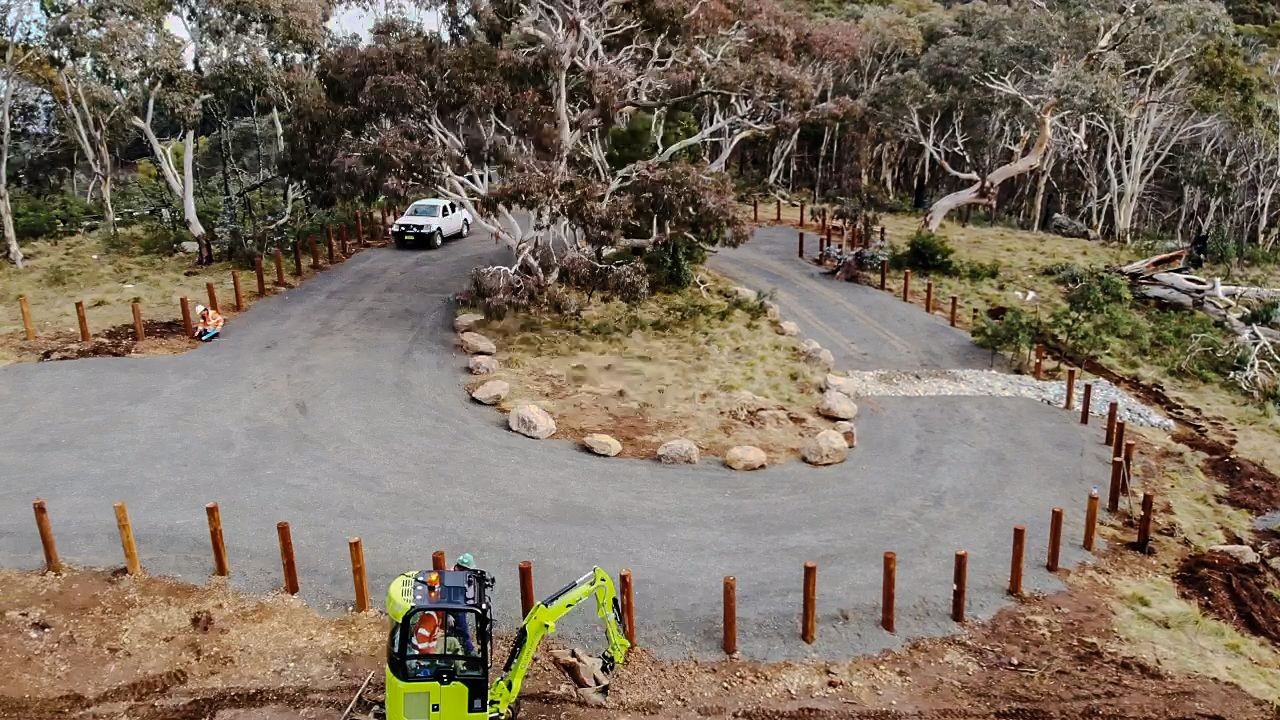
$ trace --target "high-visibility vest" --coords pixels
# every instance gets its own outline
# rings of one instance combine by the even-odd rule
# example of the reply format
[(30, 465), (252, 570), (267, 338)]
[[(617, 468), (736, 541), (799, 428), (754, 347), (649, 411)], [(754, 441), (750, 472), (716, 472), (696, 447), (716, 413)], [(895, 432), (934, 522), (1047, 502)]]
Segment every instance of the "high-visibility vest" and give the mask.
[(435, 612), (424, 612), (418, 617), (411, 646), (414, 654), (438, 654), (438, 642), (440, 635), (440, 619)]
[(218, 312), (211, 309), (206, 309), (200, 316), (199, 328), (203, 330), (208, 330), (212, 329), (219, 330), (223, 327), (225, 320)]

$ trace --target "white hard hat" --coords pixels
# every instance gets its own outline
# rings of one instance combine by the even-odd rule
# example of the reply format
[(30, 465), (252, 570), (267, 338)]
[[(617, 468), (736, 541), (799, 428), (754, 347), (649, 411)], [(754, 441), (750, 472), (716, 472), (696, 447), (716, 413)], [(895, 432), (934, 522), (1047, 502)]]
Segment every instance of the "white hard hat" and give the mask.
[(198, 304), (195, 307), (195, 313), (198, 315), (202, 313), (206, 310), (205, 306)]

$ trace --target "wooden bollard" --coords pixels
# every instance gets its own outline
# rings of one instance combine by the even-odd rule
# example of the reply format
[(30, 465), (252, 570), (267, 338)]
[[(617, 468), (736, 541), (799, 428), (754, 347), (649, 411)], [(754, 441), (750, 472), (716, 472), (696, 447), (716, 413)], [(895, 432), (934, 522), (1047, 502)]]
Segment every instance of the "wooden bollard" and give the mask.
[(1023, 593), (1022, 584), (1024, 561), (1026, 527), (1018, 524), (1013, 529), (1013, 536), (1010, 571), (1008, 593), (1013, 596), (1021, 597)]
[(1115, 438), (1113, 444), (1113, 456), (1122, 456), (1126, 439), (1126, 422), (1118, 420), (1115, 429)]
[(347, 227), (344, 223), (339, 226), (339, 236), (341, 249), (344, 256), (348, 256), (350, 254), (349, 249), (349, 241)]
[(1064, 402), (1064, 409), (1071, 410), (1074, 408), (1074, 396), (1077, 373), (1077, 369), (1073, 367), (1068, 369), (1066, 385), (1066, 390)]
[(1111, 513), (1117, 513), (1119, 508), (1119, 503), (1123, 481), (1124, 465), (1123, 457), (1112, 457), (1111, 472), (1107, 509)]
[(304, 277), (304, 273), (301, 248), (302, 244), (301, 238), (295, 238), (292, 247), (292, 251), (294, 263), (294, 274), (299, 277)]
[(1043, 367), (1044, 361), (1043, 357), (1037, 357), (1034, 359), (1033, 374), (1034, 379), (1041, 380), (1043, 375)]
[(817, 574), (816, 562), (806, 561), (803, 566), (802, 607), (801, 630), (801, 637), (804, 642), (810, 644), (814, 643), (816, 639), (817, 619), (816, 608)]
[(25, 334), (26, 340), (31, 341), (36, 340), (36, 334), (28, 299), (26, 295), (19, 295), (19, 300), (20, 312)]
[(927, 314), (932, 314), (934, 309), (933, 301), (934, 289), (934, 283), (930, 278), (926, 283), (926, 294), (925, 309)]
[(879, 229), (879, 239), (880, 243), (884, 244), (886, 237), (886, 227), (882, 225)]
[(804, 243), (805, 239), (803, 230), (798, 233), (798, 257), (802, 259), (804, 258)]
[(1055, 507), (1051, 511), (1051, 519), (1049, 535), (1049, 543), (1046, 561), (1046, 569), (1051, 572), (1055, 572), (1059, 569), (1062, 531), (1063, 527), (1064, 513), (1062, 508)]
[(215, 312), (220, 312), (220, 308), (218, 302), (215, 284), (212, 282), (207, 282), (206, 287), (208, 303), (208, 307)]
[(799, 207), (799, 223), (802, 228), (805, 224), (805, 208), (806, 206), (804, 202), (800, 202)]
[(283, 286), (286, 284), (283, 266), (282, 250), (278, 247), (273, 250), (273, 260), (275, 272), (275, 284), (278, 286)]
[(954, 622), (960, 623), (964, 622), (965, 618), (967, 587), (967, 563), (968, 557), (966, 551), (961, 550), (955, 553), (953, 575), (953, 584), (951, 617)]
[(1083, 425), (1088, 425), (1090, 419), (1092, 400), (1092, 383), (1085, 383), (1083, 391), (1080, 422)]
[(619, 575), (624, 624), (624, 631), (627, 639), (633, 648), (637, 647), (635, 616), (634, 588), (632, 574), (629, 569), (622, 569)]
[(357, 537), (351, 537), (348, 541), (354, 588), (354, 596), (355, 600), (354, 607), (355, 612), (362, 613), (369, 609), (369, 596), (367, 579), (361, 539)]
[(758, 198), (753, 198), (753, 222), (759, 222), (758, 202)]
[(114, 507), (115, 515), (122, 548), (125, 558), (128, 575), (140, 575), (142, 571), (137, 552), (136, 544), (126, 506), (124, 502), (115, 502)]
[(825, 248), (829, 249), (833, 247), (832, 238), (832, 228), (828, 226), (825, 232)]
[(977, 328), (979, 323), (980, 315), (978, 308), (974, 307), (975, 308), (971, 308), (971, 327)]
[(888, 260), (882, 260), (880, 264), (880, 278), (879, 289), (884, 292), (887, 288), (887, 280)]
[(382, 225), (386, 225), (388, 217), (387, 213), (387, 209), (385, 205), (379, 206), (380, 216), (380, 220)]
[(320, 266), (320, 259), (318, 245), (318, 238), (314, 235), (310, 235), (308, 238), (308, 248), (310, 256), (310, 265), (313, 270), (317, 270)]
[(254, 264), (257, 295), (261, 299), (266, 296), (266, 289), (263, 262), (263, 258), (259, 255), (254, 258)]
[(81, 301), (76, 301), (75, 306), (81, 342), (89, 342), (91, 339), (84, 303)]
[(131, 308), (134, 326), (135, 339), (140, 342), (145, 339), (145, 329), (142, 317), (141, 304), (137, 302), (132, 302)]
[(1091, 489), (1087, 503), (1083, 540), (1082, 547), (1089, 552), (1093, 552), (1095, 545), (1097, 521), (1099, 506), (1099, 496), (1098, 489), (1096, 486)]
[(37, 528), (43, 551), (46, 572), (55, 573), (62, 573), (63, 567), (57, 549), (48, 514), (46, 503), (43, 499), (37, 498), (33, 503), (33, 507)]
[(1114, 445), (1114, 440), (1115, 429), (1118, 413), (1118, 401), (1112, 401), (1108, 407), (1108, 411), (1104, 443), (1108, 445)]
[(881, 624), (884, 630), (890, 633), (896, 633), (895, 609), (896, 605), (896, 554), (892, 552), (885, 552), (883, 556), (882, 587), (882, 613)]
[(364, 232), (363, 223), (360, 210), (355, 212), (355, 235), (361, 247), (367, 247), (367, 238)]
[(333, 226), (330, 224), (325, 226), (326, 244), (328, 249), (330, 260), (329, 259), (330, 265), (334, 263), (336, 243), (335, 236), (333, 230)]
[(187, 297), (180, 297), (180, 307), (185, 336), (190, 339), (194, 333), (194, 329), (189, 301)]
[(780, 199), (776, 199), (776, 204), (775, 221), (780, 222), (782, 219), (782, 214), (781, 212), (782, 208), (782, 204)]
[(299, 587), (294, 551), (289, 523), (282, 521), (277, 524), (277, 530), (282, 566), (284, 582), (283, 590), (292, 595), (297, 595)]
[(442, 550), (433, 551), (432, 558), (432, 569), (435, 571), (445, 571), (447, 567), (446, 553)]
[(903, 275), (903, 279), (902, 298), (904, 302), (910, 303), (910, 290), (911, 270), (909, 269), (905, 269)]
[(214, 563), (214, 576), (229, 577), (229, 565), (223, 532), (219, 506), (216, 502), (211, 502), (206, 505), (206, 512)]
[(532, 567), (531, 561), (526, 560), (519, 562), (518, 566), (519, 580), (519, 588), (521, 603), (521, 610), (522, 618), (527, 617), (530, 611), (536, 603), (536, 599), (534, 593), (534, 589)]
[(1154, 495), (1150, 493), (1143, 494), (1141, 515), (1138, 528), (1137, 545), (1137, 549), (1141, 552), (1148, 553), (1151, 538), (1154, 508)]
[(233, 270), (231, 274), (233, 285), (234, 308), (238, 312), (242, 312), (244, 308), (243, 294), (239, 271)]
[(949, 323), (950, 327), (957, 327), (958, 297), (954, 295), (950, 296), (949, 319)]
[(723, 580), (723, 635), (722, 648), (726, 655), (734, 655), (737, 651), (736, 604), (736, 579), (732, 576), (726, 576)]
[(326, 254), (327, 262), (330, 266), (335, 264), (337, 255), (335, 242), (331, 232), (327, 232), (326, 237)]

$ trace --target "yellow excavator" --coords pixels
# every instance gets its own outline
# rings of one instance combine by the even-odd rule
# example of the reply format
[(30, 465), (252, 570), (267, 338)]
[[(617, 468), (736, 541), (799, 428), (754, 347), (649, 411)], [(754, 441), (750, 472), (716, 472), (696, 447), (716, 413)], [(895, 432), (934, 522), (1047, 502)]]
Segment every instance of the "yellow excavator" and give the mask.
[(385, 605), (392, 621), (387, 650), (385, 706), (386, 720), (506, 720), (516, 716), (521, 685), (542, 640), (555, 631), (555, 622), (590, 597), (595, 597), (597, 615), (604, 624), (608, 645), (599, 657), (591, 657), (580, 650), (552, 651), (553, 660), (579, 688), (579, 695), (590, 701), (601, 701), (607, 691), (609, 673), (625, 660), (630, 644), (622, 631), (620, 602), (611, 577), (598, 567), (533, 606), (521, 624), (500, 676), (490, 683), (492, 611), (488, 596), (495, 580), (483, 570), (458, 567), (454, 570), (411, 571), (398, 576), (389, 587)]

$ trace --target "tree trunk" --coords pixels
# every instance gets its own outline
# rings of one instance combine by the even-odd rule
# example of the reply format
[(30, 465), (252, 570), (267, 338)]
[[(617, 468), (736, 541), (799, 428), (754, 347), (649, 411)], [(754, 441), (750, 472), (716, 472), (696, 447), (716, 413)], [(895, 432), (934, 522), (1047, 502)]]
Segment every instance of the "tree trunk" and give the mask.
[(1054, 160), (1054, 155), (1051, 149), (1046, 152), (1043, 164), (1038, 175), (1031, 211), (1031, 232), (1040, 232), (1042, 225), (1044, 200), (1048, 181), (1051, 174)]
[(197, 213), (195, 201), (194, 162), (194, 129), (188, 129), (185, 134), (184, 145), (182, 199), (184, 216), (184, 220), (189, 231), (199, 245), (200, 250), (198, 262), (203, 265), (211, 264), (214, 260), (211, 244), (206, 231), (201, 223)]
[(6, 245), (6, 255), (10, 262), (20, 269), (24, 267), (24, 258), (17, 241), (8, 189), (4, 186), (0, 186), (0, 222), (3, 226), (3, 233)]

